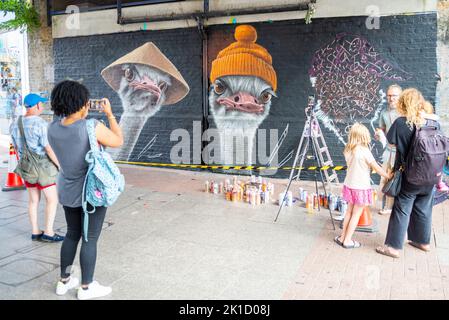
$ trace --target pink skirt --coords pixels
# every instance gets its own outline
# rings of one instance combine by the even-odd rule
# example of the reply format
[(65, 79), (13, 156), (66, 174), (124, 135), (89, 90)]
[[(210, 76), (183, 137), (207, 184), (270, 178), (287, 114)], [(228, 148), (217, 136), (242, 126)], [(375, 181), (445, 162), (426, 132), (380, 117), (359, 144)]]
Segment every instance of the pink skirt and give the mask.
[(363, 190), (357, 189), (351, 189), (344, 185), (343, 188), (343, 199), (349, 204), (365, 206), (370, 205), (373, 203), (373, 194), (372, 189), (367, 189)]

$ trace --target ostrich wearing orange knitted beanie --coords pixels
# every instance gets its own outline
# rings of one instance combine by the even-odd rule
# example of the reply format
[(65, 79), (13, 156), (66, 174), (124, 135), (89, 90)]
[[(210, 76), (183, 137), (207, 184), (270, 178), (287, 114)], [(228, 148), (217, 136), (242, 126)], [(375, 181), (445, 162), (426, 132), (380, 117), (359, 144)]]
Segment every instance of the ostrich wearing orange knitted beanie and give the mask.
[[(247, 25), (241, 25), (236, 28), (235, 33), (236, 42), (219, 52), (218, 56), (212, 63), (210, 78), (212, 86), (209, 95), (210, 109), (220, 136), (220, 156), (222, 164), (251, 164), (253, 160), (251, 156), (256, 133), (259, 126), (269, 113), (272, 98), (277, 88), (277, 80), (275, 71), (272, 65), (272, 58), (266, 49), (256, 43), (257, 33), (254, 27)], [(234, 148), (234, 137), (241, 142)]]

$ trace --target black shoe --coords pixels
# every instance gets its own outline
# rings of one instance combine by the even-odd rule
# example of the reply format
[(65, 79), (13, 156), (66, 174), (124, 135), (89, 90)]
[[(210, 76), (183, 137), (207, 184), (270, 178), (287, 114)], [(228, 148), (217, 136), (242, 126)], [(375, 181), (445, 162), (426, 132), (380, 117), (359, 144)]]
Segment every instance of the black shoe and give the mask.
[(59, 242), (64, 240), (64, 236), (59, 235), (55, 233), (53, 236), (49, 236), (44, 234), (43, 233), (40, 240), (44, 242)]
[(34, 241), (40, 241), (43, 235), (44, 235), (44, 231), (43, 231), (39, 234), (32, 234), (31, 236), (31, 240)]

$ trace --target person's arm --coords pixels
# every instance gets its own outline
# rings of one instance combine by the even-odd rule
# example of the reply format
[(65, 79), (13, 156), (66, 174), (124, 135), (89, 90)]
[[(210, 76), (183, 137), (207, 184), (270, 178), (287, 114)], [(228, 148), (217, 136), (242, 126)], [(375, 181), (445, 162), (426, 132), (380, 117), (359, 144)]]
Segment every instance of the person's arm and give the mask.
[(389, 174), (377, 163), (374, 157), (371, 152), (371, 151), (367, 150), (365, 154), (365, 158), (370, 168), (380, 175), (389, 180), (390, 178), (391, 180), (392, 175), (391, 173)]
[(382, 130), (385, 134), (386, 132), (386, 124), (384, 120), (384, 117), (383, 116), (385, 111), (384, 111), (382, 112), (381, 112), (379, 120), (378, 127), (377, 129)]
[(392, 177), (393, 173), (388, 174), (376, 161), (374, 161), (370, 163), (370, 167), (377, 173), (388, 180), (390, 180)]
[(105, 113), (108, 119), (110, 128), (111, 129), (107, 128), (103, 123), (98, 123), (95, 130), (98, 142), (107, 147), (111, 147), (116, 148), (122, 146), (124, 141), (122, 131), (116, 120), (115, 116), (113, 115), (110, 103), (108, 99), (104, 98), (102, 102), (102, 106), (103, 108), (101, 112)]
[(60, 166), (60, 165), (58, 160), (53, 150), (50, 145), (50, 144), (48, 140), (48, 127), (47, 123), (43, 120), (41, 120), (40, 126), (41, 124), (40, 140), (40, 144), (43, 146), (46, 153), (50, 159), (58, 168), (59, 170)]
[(44, 147), (45, 150), (48, 156), (53, 163), (60, 169), (60, 165), (58, 160), (53, 150), (50, 145), (49, 143), (48, 145)]

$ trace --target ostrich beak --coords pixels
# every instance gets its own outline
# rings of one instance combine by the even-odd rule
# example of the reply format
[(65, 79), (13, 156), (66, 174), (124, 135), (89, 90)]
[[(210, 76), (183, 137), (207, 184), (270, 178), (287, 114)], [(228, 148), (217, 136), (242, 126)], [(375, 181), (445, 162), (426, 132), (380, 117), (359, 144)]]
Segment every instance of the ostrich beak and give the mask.
[(135, 80), (131, 81), (129, 85), (132, 87), (137, 90), (143, 90), (147, 91), (151, 93), (157, 97), (158, 101), (160, 97), (162, 92), (158, 85), (148, 77), (146, 76), (145, 75), (141, 81), (137, 81)]
[(239, 92), (231, 97), (221, 98), (217, 99), (217, 102), (227, 108), (227, 110), (231, 111), (235, 110), (236, 111), (240, 111), (250, 113), (264, 113), (264, 105), (258, 103), (255, 97), (245, 92)]

